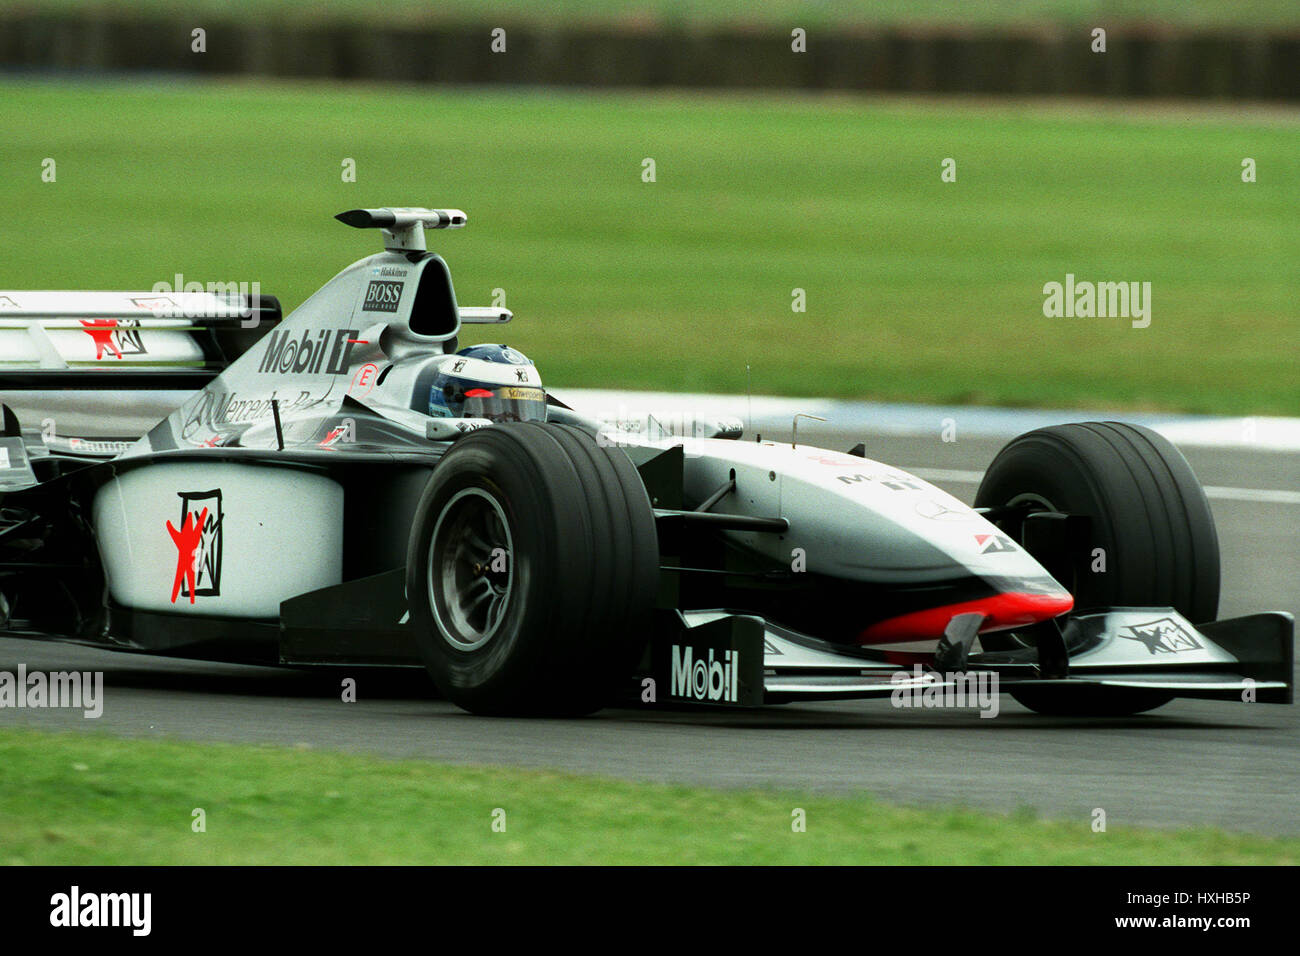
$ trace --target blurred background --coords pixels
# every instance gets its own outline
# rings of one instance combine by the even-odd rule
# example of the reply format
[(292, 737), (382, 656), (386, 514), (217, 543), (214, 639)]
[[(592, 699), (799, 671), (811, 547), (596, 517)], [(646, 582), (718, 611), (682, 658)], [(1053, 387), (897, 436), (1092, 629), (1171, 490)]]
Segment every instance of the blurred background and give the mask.
[[(374, 243), (329, 219), (344, 208), (386, 205), (456, 206), (469, 212), (468, 230), (435, 238), (466, 305), (503, 301), (517, 316), (506, 337), (536, 360), (548, 384), (1003, 405), (1300, 415), (1293, 365), (1300, 340), (1300, 108), (1300, 5), (1290, 0), (1031, 0), (983, 5), (954, 0), (729, 3), (722, 0), (477, 0), (435, 7), (415, 0), (245, 0), (26, 1), (0, 8), (0, 288), (147, 288), (160, 281), (254, 281), (292, 307)], [(1152, 283), (1151, 326), (1137, 330), (1124, 318), (1045, 318), (1043, 285), (1078, 280)]]

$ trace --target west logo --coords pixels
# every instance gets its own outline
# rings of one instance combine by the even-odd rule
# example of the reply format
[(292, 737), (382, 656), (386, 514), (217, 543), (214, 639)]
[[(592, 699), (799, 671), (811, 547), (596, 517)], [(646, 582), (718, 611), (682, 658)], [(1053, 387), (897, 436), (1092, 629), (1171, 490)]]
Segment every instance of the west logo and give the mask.
[(362, 311), (395, 313), (398, 309), (404, 284), (396, 281), (371, 280), (368, 286), (362, 307)]
[(350, 353), (356, 341), (357, 330), (350, 329), (317, 330), (304, 330), (300, 339), (294, 340), (292, 331), (272, 331), (267, 337), (267, 344), (262, 361), (258, 368), (259, 373), (304, 374), (341, 374), (348, 370)]
[(177, 549), (177, 561), (171, 594), (171, 603), (175, 604), (179, 595), (188, 597), (190, 604), (194, 604), (196, 596), (219, 596), (223, 545), (222, 523), (223, 519), (221, 490), (177, 494), (181, 499), (181, 520), (179, 529), (168, 520), (166, 528)]
[(147, 352), (140, 334), (138, 320), (128, 319), (108, 319), (88, 320), (80, 320), (84, 330), (91, 336), (96, 348), (96, 360), (101, 359), (106, 350), (120, 360), (124, 355), (143, 354)]
[(1202, 645), (1188, 631), (1175, 621), (1169, 618), (1164, 618), (1144, 624), (1130, 626), (1125, 629), (1131, 633), (1120, 633), (1121, 637), (1141, 642), (1153, 655), (1161, 653), (1177, 653), (1183, 651), (1200, 649)]
[(96, 360), (102, 359), (106, 351), (120, 360), (125, 355), (147, 353), (140, 334), (138, 320), (124, 319), (80, 319), (84, 331), (91, 336), (96, 348)]
[(709, 648), (707, 663), (703, 657), (694, 661), (692, 647), (673, 644), (671, 651), (672, 659), (670, 690), (671, 696), (689, 700), (736, 703), (739, 698), (739, 674), (740, 654), (734, 650), (724, 651), (720, 660), (716, 658), (714, 650)]

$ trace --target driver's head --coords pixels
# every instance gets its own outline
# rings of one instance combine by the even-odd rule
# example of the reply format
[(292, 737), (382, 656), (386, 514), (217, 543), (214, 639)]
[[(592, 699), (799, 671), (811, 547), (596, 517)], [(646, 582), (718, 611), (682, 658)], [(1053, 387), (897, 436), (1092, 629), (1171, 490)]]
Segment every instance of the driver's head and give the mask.
[(480, 345), (466, 348), (442, 360), (430, 386), (427, 413), (436, 417), (486, 418), (494, 421), (517, 421), (544, 420), (546, 416), (546, 396), (538, 373), (532, 362), (520, 352), (504, 345)]

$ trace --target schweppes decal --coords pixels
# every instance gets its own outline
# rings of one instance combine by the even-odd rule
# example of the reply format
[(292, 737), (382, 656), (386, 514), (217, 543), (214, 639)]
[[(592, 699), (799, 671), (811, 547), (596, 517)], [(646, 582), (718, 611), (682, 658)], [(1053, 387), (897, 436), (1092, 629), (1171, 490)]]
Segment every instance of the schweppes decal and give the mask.
[(349, 357), (358, 332), (352, 329), (314, 330), (303, 330), (301, 338), (295, 340), (293, 331), (273, 331), (268, 334), (266, 348), (257, 372), (287, 374), (343, 374), (349, 369)]

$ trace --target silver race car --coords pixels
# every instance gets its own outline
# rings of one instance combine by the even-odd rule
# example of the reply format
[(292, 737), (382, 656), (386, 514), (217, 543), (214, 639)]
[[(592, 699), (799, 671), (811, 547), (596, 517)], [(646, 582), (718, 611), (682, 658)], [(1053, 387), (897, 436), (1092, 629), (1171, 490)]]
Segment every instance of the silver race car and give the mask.
[(464, 226), (458, 210), (390, 208), (346, 211), (343, 224), (381, 230), (385, 250), (348, 266), (284, 319), (274, 298), (225, 292), (0, 292), (0, 626), (6, 632), (138, 652), (267, 665), (424, 665), (445, 697), (474, 713), (580, 714), (620, 700), (743, 706), (803, 700), (950, 693), (984, 679), (1039, 713), (1110, 715), (1143, 712), (1177, 697), (1291, 703), (1293, 619), (1278, 612), (1217, 621), (1220, 555), (1206, 495), (1180, 453), (1156, 432), (1129, 424), (1091, 423), (1039, 429), (1011, 441), (991, 463), (972, 507), (907, 472), (870, 459), (862, 445), (847, 451), (744, 438), (738, 421), (611, 421), (570, 408), (545, 390), (535, 365), (506, 345), (460, 346), (468, 326), (509, 322), (508, 310), (459, 306), (445, 260), (426, 250), (425, 230)]

